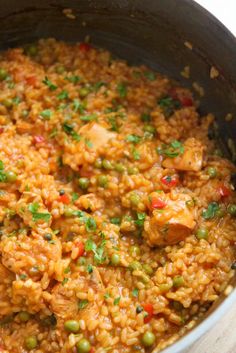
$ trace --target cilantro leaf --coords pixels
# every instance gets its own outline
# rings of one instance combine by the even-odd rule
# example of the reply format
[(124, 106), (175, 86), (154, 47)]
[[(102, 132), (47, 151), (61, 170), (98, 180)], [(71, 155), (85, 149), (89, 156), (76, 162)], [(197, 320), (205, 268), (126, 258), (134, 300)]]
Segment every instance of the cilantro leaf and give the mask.
[(48, 88), (52, 91), (56, 90), (57, 88), (57, 86), (50, 81), (47, 76), (46, 76), (42, 82), (43, 83), (47, 86), (48, 86)]
[(89, 303), (87, 299), (83, 299), (85, 300), (80, 300), (78, 303), (78, 308), (80, 309), (84, 309), (88, 304)]
[(52, 115), (52, 111), (50, 109), (46, 109), (42, 111), (39, 115), (45, 120), (50, 120), (50, 119)]
[(145, 217), (146, 219), (146, 214), (144, 213), (137, 213), (137, 220), (135, 220), (135, 224), (140, 227), (142, 227), (144, 225)]
[(158, 154), (160, 154), (167, 157), (172, 158), (174, 158), (178, 156), (183, 154), (185, 149), (184, 148), (183, 144), (179, 141), (175, 140), (168, 145), (162, 145), (162, 148), (158, 148), (157, 150)]
[(127, 94), (127, 87), (126, 83), (122, 83), (122, 82), (118, 84), (117, 87), (117, 91), (121, 99), (122, 98), (126, 98)]
[(144, 76), (150, 81), (154, 81), (156, 78), (156, 74), (154, 72), (150, 71), (146, 71), (145, 73), (144, 71)]
[(57, 95), (57, 99), (60, 100), (68, 99), (69, 97), (68, 91), (64, 90), (63, 90)]
[(114, 299), (114, 305), (118, 305), (120, 301), (121, 297), (120, 296)]
[(136, 144), (140, 142), (142, 138), (143, 137), (136, 135), (132, 134), (130, 136), (129, 134), (126, 138), (126, 141)]
[(71, 139), (73, 139), (78, 142), (81, 140), (81, 136), (75, 131), (74, 132), (74, 128), (71, 124), (65, 123), (62, 126), (62, 127), (65, 133), (69, 135), (73, 138)]
[(210, 219), (214, 218), (216, 216), (217, 212), (219, 209), (220, 208), (218, 203), (216, 202), (212, 202), (208, 205), (207, 209), (202, 211), (202, 217), (207, 220)]
[(139, 289), (135, 288), (134, 290), (133, 288), (132, 295), (132, 296), (137, 298), (139, 293)]

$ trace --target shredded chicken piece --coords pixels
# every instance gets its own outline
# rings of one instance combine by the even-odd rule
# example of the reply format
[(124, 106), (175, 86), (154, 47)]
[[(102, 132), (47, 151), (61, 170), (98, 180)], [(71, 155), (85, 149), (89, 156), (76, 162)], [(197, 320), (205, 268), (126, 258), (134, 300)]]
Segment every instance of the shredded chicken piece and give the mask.
[(79, 130), (79, 134), (90, 141), (92, 141), (92, 144), (91, 148), (92, 150), (96, 150), (105, 145), (110, 139), (114, 138), (116, 134), (113, 132), (109, 131), (104, 127), (98, 124), (93, 122), (85, 125)]
[(178, 156), (174, 158), (167, 158), (163, 161), (162, 166), (166, 168), (173, 168), (178, 170), (187, 171), (197, 171), (201, 170), (203, 162), (203, 150), (204, 148), (200, 141), (194, 138), (189, 138), (185, 141), (184, 146), (184, 150), (183, 154)]
[(144, 224), (144, 232), (143, 236), (147, 239), (147, 243), (151, 246), (159, 246), (173, 244), (177, 243), (182, 240), (183, 240), (190, 234), (191, 230), (195, 227), (195, 223), (193, 213), (189, 209), (186, 204), (187, 201), (191, 201), (191, 197), (189, 195), (180, 193), (181, 194), (176, 194), (172, 193), (168, 194), (161, 193), (159, 197), (164, 204), (161, 209), (154, 209), (151, 216), (147, 218)]

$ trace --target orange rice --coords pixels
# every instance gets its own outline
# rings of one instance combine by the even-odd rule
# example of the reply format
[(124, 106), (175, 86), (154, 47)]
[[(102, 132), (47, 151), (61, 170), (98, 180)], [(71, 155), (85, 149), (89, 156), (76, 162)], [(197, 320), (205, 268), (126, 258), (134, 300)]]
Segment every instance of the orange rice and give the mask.
[(175, 341), (197, 322), (225, 289), (234, 273), (236, 230), (235, 194), (231, 179), (235, 169), (231, 162), (221, 157), (216, 142), (208, 138), (208, 132), (214, 120), (213, 115), (199, 116), (197, 105), (190, 92), (168, 79), (144, 67), (132, 67), (122, 60), (114, 60), (108, 51), (96, 49), (85, 43), (70, 45), (50, 38), (24, 48), (11, 49), (1, 54), (0, 63), (0, 256), (0, 351), (5, 353), (32, 352), (38, 353), (61, 352), (120, 353), (158, 351)]

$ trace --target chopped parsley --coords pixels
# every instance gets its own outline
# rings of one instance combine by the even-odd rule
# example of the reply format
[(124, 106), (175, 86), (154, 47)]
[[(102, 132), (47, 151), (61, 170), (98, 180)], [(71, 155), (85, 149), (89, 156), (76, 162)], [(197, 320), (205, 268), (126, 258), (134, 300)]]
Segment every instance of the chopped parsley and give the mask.
[(146, 71), (145, 73), (144, 71), (144, 76), (150, 81), (154, 81), (156, 78), (156, 74), (155, 73), (150, 71)]
[(137, 213), (137, 219), (135, 220), (135, 224), (140, 227), (142, 227), (144, 225), (145, 217), (146, 219), (146, 214), (144, 213)]
[(108, 118), (108, 121), (111, 126), (111, 129), (109, 130), (113, 131), (118, 132), (119, 130), (117, 122), (115, 117), (113, 116), (112, 116)]
[(136, 288), (132, 290), (132, 296), (137, 298), (139, 293), (139, 289)]
[(126, 141), (129, 142), (136, 144), (140, 142), (142, 138), (142, 137), (137, 135), (131, 134), (132, 135), (128, 135), (126, 138)]
[(142, 113), (141, 116), (141, 120), (144, 122), (150, 122), (151, 121), (151, 117), (149, 113)]
[(73, 75), (65, 77), (65, 81), (66, 80), (74, 84), (76, 84), (80, 81), (80, 77), (76, 75)]
[(178, 156), (183, 154), (184, 152), (184, 147), (182, 143), (180, 141), (174, 140), (168, 145), (162, 145), (162, 148), (157, 148), (157, 153), (162, 155), (166, 157), (173, 158), (177, 157)]
[(164, 97), (158, 101), (158, 104), (161, 108), (166, 118), (170, 117), (173, 114), (175, 109), (179, 109), (181, 106), (181, 104), (179, 100), (173, 99), (173, 98), (169, 96), (166, 96)]
[(5, 182), (7, 180), (7, 176), (5, 172), (4, 171), (4, 165), (2, 161), (0, 159), (0, 182)]
[(79, 194), (74, 192), (72, 194), (72, 200), (74, 203), (77, 199), (78, 201), (79, 195)]
[(92, 239), (88, 239), (85, 243), (85, 250), (88, 251), (92, 251), (94, 255), (94, 260), (99, 264), (104, 263), (106, 259), (105, 252), (105, 248), (106, 240), (102, 240), (101, 244), (98, 246)]
[(208, 206), (206, 210), (203, 210), (202, 215), (203, 218), (207, 220), (210, 219), (214, 218), (216, 216), (217, 212), (220, 208), (218, 203), (216, 202), (211, 202)]
[(121, 224), (121, 219), (118, 217), (113, 217), (115, 218), (111, 218), (110, 221), (112, 224), (119, 225)]
[(56, 90), (57, 88), (57, 86), (50, 81), (47, 76), (46, 76), (42, 82), (43, 83), (47, 86), (48, 86), (48, 88), (52, 91)]
[(17, 96), (12, 99), (13, 104), (17, 105), (21, 102), (21, 98)]
[(134, 147), (132, 150), (132, 153), (134, 160), (140, 160), (140, 154)]
[(78, 141), (82, 140), (81, 139), (81, 137), (75, 130), (74, 132), (74, 128), (73, 125), (66, 123), (65, 122), (62, 126), (63, 129), (65, 133), (71, 136), (73, 140)]
[(63, 287), (69, 280), (69, 278), (64, 278), (62, 282)]
[(119, 305), (121, 297), (120, 296), (116, 298), (114, 300), (114, 305)]
[(109, 293), (105, 293), (104, 296), (105, 300), (106, 299), (110, 298), (110, 294)]
[(64, 90), (62, 90), (57, 96), (58, 100), (62, 100), (67, 99), (69, 98), (68, 91)]
[(87, 267), (87, 271), (90, 275), (93, 271), (93, 267), (92, 264), (89, 264)]
[(92, 148), (93, 147), (93, 143), (87, 138), (85, 138), (85, 143), (88, 148)]
[(97, 92), (102, 86), (106, 86), (107, 84), (108, 83), (101, 81), (97, 81), (99, 82), (96, 82), (93, 86), (95, 92)]
[(126, 98), (127, 94), (127, 87), (126, 83), (122, 83), (122, 82), (118, 84), (117, 87), (117, 91), (121, 99), (122, 98)]
[(43, 221), (48, 222), (50, 220), (51, 216), (51, 214), (47, 212), (43, 213), (42, 212), (38, 212), (39, 206), (39, 204), (35, 202), (36, 203), (33, 203), (29, 204), (28, 209), (31, 212), (33, 221), (35, 222), (39, 220), (45, 220)]
[(52, 111), (50, 109), (46, 109), (42, 111), (39, 115), (45, 120), (50, 120), (50, 119), (52, 115)]
[(73, 102), (73, 108), (74, 112), (75, 112), (79, 111), (81, 114), (84, 113), (85, 108), (83, 103), (81, 103), (78, 99), (74, 99)]
[(87, 122), (97, 120), (97, 114), (89, 114), (91, 115), (80, 116), (80, 120), (85, 121), (83, 122)]
[(88, 304), (89, 303), (87, 299), (83, 299), (85, 300), (80, 300), (78, 303), (78, 308), (80, 309), (84, 309)]
[(90, 217), (86, 219), (85, 223), (85, 227), (87, 232), (93, 232), (95, 231), (97, 226), (96, 223), (95, 219), (91, 217)]

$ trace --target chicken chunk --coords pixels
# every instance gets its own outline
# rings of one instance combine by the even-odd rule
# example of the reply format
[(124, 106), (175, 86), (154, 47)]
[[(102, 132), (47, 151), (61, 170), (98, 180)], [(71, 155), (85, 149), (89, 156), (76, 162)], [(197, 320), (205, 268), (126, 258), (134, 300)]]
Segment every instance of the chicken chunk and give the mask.
[(183, 145), (184, 149), (183, 153), (174, 158), (167, 158), (162, 162), (162, 166), (166, 168), (171, 168), (184, 171), (197, 171), (201, 170), (203, 162), (203, 146), (200, 141), (199, 141), (194, 138), (188, 138)]
[(114, 138), (116, 134), (115, 133), (108, 130), (104, 127), (96, 123), (90, 123), (85, 125), (79, 130), (79, 134), (85, 138), (92, 142), (92, 144), (91, 149), (96, 150), (105, 145), (110, 139)]
[[(181, 193), (182, 194), (174, 194), (173, 192), (169, 194), (160, 193), (162, 194), (155, 193), (156, 201), (152, 203), (153, 207), (152, 214), (151, 216), (147, 218), (144, 224), (144, 231), (143, 235), (147, 242), (151, 246), (161, 246), (173, 244), (177, 243), (182, 240), (191, 233), (191, 230), (195, 227), (195, 223), (193, 213), (189, 209), (186, 204), (187, 201), (191, 201), (191, 197), (189, 195)], [(150, 197), (153, 197), (152, 193)]]
[[(78, 311), (78, 301), (77, 292), (82, 292), (87, 293), (89, 288), (93, 289), (95, 294), (99, 293), (104, 291), (104, 286), (98, 269), (94, 265), (93, 272), (90, 279), (88, 279), (78, 274), (74, 276), (78, 276), (72, 279), (74, 281), (70, 281), (63, 285), (62, 284), (58, 284), (53, 288), (52, 292), (52, 296), (50, 302), (50, 307), (53, 313), (58, 317), (63, 319), (73, 317)], [(95, 301), (91, 302), (93, 303), (89, 303), (83, 311), (79, 312), (79, 319), (85, 316), (89, 317), (91, 313), (91, 317), (94, 317), (95, 311), (98, 315), (99, 310)]]
[(104, 201), (100, 198), (98, 198), (95, 194), (91, 193), (80, 196), (79, 198), (76, 202), (75, 204), (81, 209), (86, 210), (97, 211), (95, 210), (103, 209), (105, 205), (104, 206)]
[[(110, 140), (116, 136), (116, 133), (110, 131), (105, 127), (94, 122), (92, 122), (87, 124), (80, 128), (79, 133), (81, 137), (81, 141), (74, 143), (70, 142), (64, 146), (63, 163), (69, 165), (72, 169), (77, 170), (82, 165), (87, 163), (92, 164), (95, 160), (99, 154), (99, 149), (107, 144), (109, 140)], [(88, 148), (88, 141), (91, 144)], [(89, 154), (87, 149), (89, 148)]]

